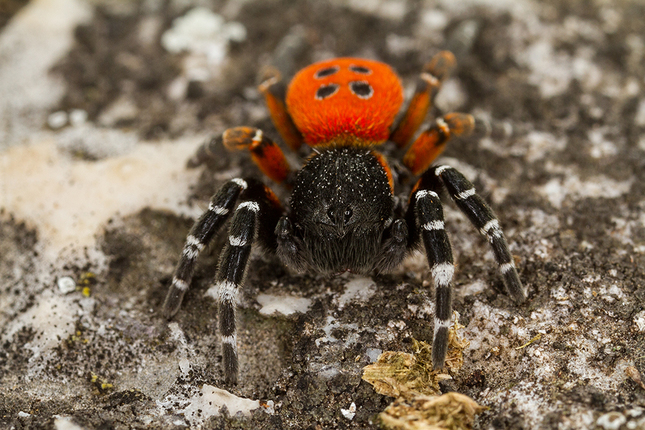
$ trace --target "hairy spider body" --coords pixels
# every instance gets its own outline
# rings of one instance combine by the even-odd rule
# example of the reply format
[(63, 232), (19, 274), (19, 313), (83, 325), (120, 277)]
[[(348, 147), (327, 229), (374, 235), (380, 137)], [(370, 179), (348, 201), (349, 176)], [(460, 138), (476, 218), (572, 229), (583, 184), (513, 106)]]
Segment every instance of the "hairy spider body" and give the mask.
[(394, 201), (387, 175), (377, 156), (369, 149), (346, 146), (329, 148), (312, 157), (297, 175), (291, 198), (291, 216), (283, 220), (278, 227), (278, 255), (284, 264), (299, 270), (310, 270), (326, 273), (336, 273), (348, 271), (356, 273), (368, 273), (378, 269), (377, 265), (383, 243), (382, 238), (392, 220)]
[(508, 292), (518, 302), (525, 301), (526, 296), (497, 218), (469, 181), (449, 165), (429, 167), (451, 137), (470, 134), (476, 124), (472, 116), (455, 112), (438, 118), (408, 146), (402, 162), (413, 175), (420, 175), (410, 193), (406, 209), (395, 203), (393, 175), (386, 158), (376, 149), (388, 140), (404, 149), (422, 124), (442, 81), (454, 66), (454, 56), (445, 50), (436, 55), (420, 74), (415, 94), (398, 125), (393, 127), (394, 119), (403, 102), (401, 82), (389, 66), (375, 61), (353, 58), (334, 59), (311, 65), (295, 75), (283, 99), (283, 88), (277, 76), (272, 75), (260, 85), (275, 125), (287, 145), (296, 151), (304, 142), (314, 150), (297, 173), (292, 172), (281, 149), (259, 129), (239, 127), (227, 130), (222, 136), (203, 145), (189, 164), (198, 165), (212, 154), (215, 145), (223, 145), (230, 150), (249, 150), (252, 159), (267, 177), (292, 189), (289, 207), (285, 211), (271, 189), (254, 178), (235, 178), (224, 184), (211, 200), (209, 207), (190, 230), (164, 305), (164, 315), (170, 319), (177, 313), (190, 283), (198, 255), (230, 217), (228, 240), (221, 254), (215, 282), (218, 290), (219, 316), (225, 378), (228, 383), (237, 383), (238, 365), (235, 310), (252, 246), (256, 243), (279, 258), (288, 267), (297, 271), (309, 271), (332, 274), (346, 272), (361, 273), (386, 272), (398, 266), (410, 251), (421, 246), (425, 249), (435, 288), (436, 311), (434, 321), (433, 366), (437, 369), (444, 367), (452, 309), (452, 286), (454, 267), (451, 246), (444, 228), (443, 212), (439, 194), (444, 188), (480, 232), (488, 238)]

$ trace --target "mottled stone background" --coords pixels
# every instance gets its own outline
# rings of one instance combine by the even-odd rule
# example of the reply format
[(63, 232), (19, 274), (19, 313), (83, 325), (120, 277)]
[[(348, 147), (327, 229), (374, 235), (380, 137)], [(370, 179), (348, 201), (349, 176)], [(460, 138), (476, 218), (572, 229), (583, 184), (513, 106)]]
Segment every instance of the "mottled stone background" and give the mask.
[[(444, 209), (457, 263), (455, 306), (469, 342), (463, 369), (441, 388), (466, 394), (490, 409), (478, 416), (474, 428), (645, 429), (645, 387), (638, 377), (645, 371), (645, 5), (640, 1), (422, 0), (212, 0), (0, 0), (0, 428), (110, 429), (115, 428), (371, 428), (390, 401), (361, 380), (361, 370), (385, 350), (410, 351), (412, 339), (431, 340), (434, 307), (428, 269), (422, 254), (413, 255), (397, 273), (369, 278), (344, 276), (332, 279), (287, 273), (274, 259), (258, 254), (251, 262), (238, 317), (242, 380), (236, 388), (223, 385), (215, 303), (208, 295), (222, 239), (202, 259), (181, 312), (169, 325), (158, 312), (188, 229), (221, 182), (231, 177), (255, 172), (245, 155), (223, 153), (206, 168), (188, 170), (184, 164), (201, 142), (231, 126), (252, 125), (277, 138), (255, 84), (264, 67), (274, 64), (287, 76), (308, 63), (333, 56), (362, 56), (386, 61), (399, 71), (409, 94), (419, 69), (440, 49), (452, 49), (460, 65), (439, 96), (434, 114), (460, 109), (487, 119), (494, 125), (492, 136), (451, 141), (441, 160), (462, 170), (497, 211), (531, 300), (518, 308), (506, 297), (487, 244), (450, 202)], [(294, 166), (307, 154), (291, 154)]]

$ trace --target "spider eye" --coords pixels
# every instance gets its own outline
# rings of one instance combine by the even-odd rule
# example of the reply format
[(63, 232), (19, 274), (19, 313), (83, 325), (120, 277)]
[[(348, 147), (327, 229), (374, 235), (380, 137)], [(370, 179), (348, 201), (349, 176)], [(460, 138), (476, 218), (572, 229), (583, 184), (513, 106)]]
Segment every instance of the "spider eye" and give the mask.
[(329, 219), (333, 222), (335, 222), (335, 219), (336, 217), (334, 208), (329, 208), (327, 212), (327, 215)]
[(351, 91), (357, 96), (362, 99), (370, 99), (373, 94), (373, 89), (369, 83), (365, 81), (352, 81), (349, 85)]
[(315, 98), (318, 100), (323, 100), (333, 95), (337, 92), (339, 88), (339, 84), (327, 84), (329, 85), (324, 85), (320, 86), (316, 92)]
[(344, 208), (336, 206), (332, 206), (327, 210), (327, 215), (332, 222), (336, 225), (344, 225), (348, 224), (351, 219), (353, 215), (353, 211), (350, 207)]
[(351, 65), (350, 67), (349, 65), (349, 69), (355, 73), (367, 75), (371, 74), (372, 72), (369, 68), (362, 66)]
[(344, 220), (345, 224), (347, 224), (351, 218), (353, 214), (353, 212), (351, 208), (347, 208), (344, 213)]
[(338, 67), (340, 66), (331, 66), (333, 67), (329, 67), (322, 69), (318, 70), (314, 75), (314, 78), (319, 79), (332, 75), (338, 72), (340, 68)]

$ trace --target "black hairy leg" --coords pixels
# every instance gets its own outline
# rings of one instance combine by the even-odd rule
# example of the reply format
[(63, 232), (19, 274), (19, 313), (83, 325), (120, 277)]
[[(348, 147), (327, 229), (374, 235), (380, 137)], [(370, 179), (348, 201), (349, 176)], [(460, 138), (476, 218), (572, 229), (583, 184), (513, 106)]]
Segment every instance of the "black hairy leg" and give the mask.
[(420, 186), (416, 187), (411, 196), (407, 214), (408, 223), (414, 226), (411, 240), (416, 241), (421, 238), (431, 270), (435, 292), (435, 307), (434, 330), (432, 357), (434, 369), (439, 369), (443, 367), (447, 351), (448, 341), (448, 334), (452, 313), (452, 283), (454, 272), (454, 265), (452, 251), (449, 239), (445, 231), (442, 205), (438, 194), (434, 191), (424, 187), (420, 180)]
[(423, 174), (414, 188), (406, 216), (406, 220), (411, 227), (410, 243), (411, 247), (422, 240), (431, 270), (435, 291), (436, 312), (435, 310), (433, 349), (433, 368), (443, 368), (448, 344), (448, 330), (450, 325), (452, 310), (452, 281), (454, 273), (454, 265), (451, 246), (445, 230), (443, 214), (439, 193), (445, 187), (458, 208), (465, 214), (482, 235), (486, 236), (491, 246), (509, 295), (518, 303), (526, 301), (526, 293), (521, 283), (504, 235), (497, 218), (492, 210), (476, 192), (473, 184), (454, 168), (444, 165), (431, 167)]
[(165, 300), (163, 307), (163, 314), (168, 319), (172, 318), (179, 310), (185, 293), (188, 289), (194, 272), (196, 260), (200, 253), (210, 242), (229, 217), (232, 210), (241, 192), (248, 187), (247, 182), (238, 178), (227, 181), (212, 198), (207, 209), (195, 223), (187, 236), (185, 245), (174, 273), (171, 286)]
[[(228, 234), (228, 240), (220, 256), (219, 268), (215, 278), (215, 284), (219, 306), (219, 328), (221, 337), (225, 379), (229, 383), (237, 383), (238, 369), (236, 315), (236, 309), (240, 287), (243, 281), (252, 247), (256, 241), (269, 252), (275, 252), (276, 242), (274, 231), (278, 220), (282, 214), (282, 209), (274, 193), (258, 180), (235, 178), (224, 184), (212, 199), (208, 209), (195, 224), (189, 234), (164, 305), (164, 315), (170, 320), (179, 310), (184, 294), (188, 289), (194, 270), (195, 262), (200, 251), (207, 245), (229, 216), (233, 212)], [(238, 199), (240, 204), (233, 210)]]
[(458, 208), (465, 214), (482, 235), (486, 236), (491, 246), (508, 294), (518, 303), (524, 302), (527, 297), (526, 292), (520, 280), (503, 231), (495, 214), (482, 197), (476, 193), (475, 187), (459, 171), (449, 166), (443, 165), (431, 169), (431, 173), (440, 179)]

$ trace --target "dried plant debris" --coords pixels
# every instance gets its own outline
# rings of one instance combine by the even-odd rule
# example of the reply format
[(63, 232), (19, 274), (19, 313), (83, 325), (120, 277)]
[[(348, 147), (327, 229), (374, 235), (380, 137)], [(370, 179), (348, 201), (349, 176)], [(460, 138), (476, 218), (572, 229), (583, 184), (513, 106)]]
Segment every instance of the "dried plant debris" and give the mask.
[(393, 351), (387, 351), (381, 354), (376, 363), (366, 366), (363, 370), (363, 379), (372, 385), (379, 394), (397, 398), (402, 397), (408, 398), (424, 394), (433, 395), (440, 394), (438, 382), (442, 377), (448, 379), (449, 375), (441, 375), (432, 369), (432, 363), (426, 355), (426, 348), (431, 350), (430, 346), (424, 342), (414, 342), (421, 347), (419, 355)]
[(468, 341), (458, 335), (458, 330), (464, 327), (458, 323), (458, 315), (454, 315), (455, 326), (450, 329), (448, 353), (446, 359), (446, 368), (448, 372), (432, 370), (432, 347), (425, 342), (413, 340), (413, 353), (387, 351), (380, 355), (376, 363), (366, 366), (363, 370), (363, 379), (372, 385), (378, 393), (398, 399), (379, 415), (385, 427), (395, 429), (433, 429), (462, 429), (471, 428), (474, 416), (485, 409), (467, 396), (456, 393), (440, 394), (439, 382), (444, 379), (451, 379), (450, 375), (458, 372), (463, 365), (463, 351), (469, 345)]
[(462, 394), (451, 392), (440, 396), (418, 396), (411, 400), (400, 398), (391, 404), (384, 412), (379, 415), (383, 425), (388, 428), (406, 430), (455, 430), (472, 428), (474, 417), (477, 413), (483, 412), (486, 408), (477, 404), (474, 400)]
[[(413, 340), (413, 354), (403, 352), (387, 351), (381, 354), (376, 363), (366, 366), (363, 370), (363, 379), (372, 385), (378, 393), (392, 397), (403, 397), (410, 398), (416, 395), (439, 395), (439, 381), (451, 378), (444, 370), (437, 371), (432, 369), (432, 346), (425, 342)], [(451, 374), (455, 374), (463, 365), (463, 351), (470, 343), (466, 340), (459, 337), (457, 331), (463, 327), (456, 321), (454, 326), (449, 330), (449, 345), (445, 363), (445, 367)], [(457, 321), (458, 316), (453, 319)]]

